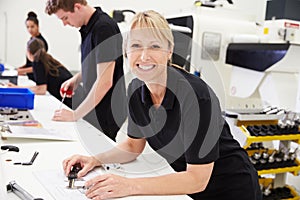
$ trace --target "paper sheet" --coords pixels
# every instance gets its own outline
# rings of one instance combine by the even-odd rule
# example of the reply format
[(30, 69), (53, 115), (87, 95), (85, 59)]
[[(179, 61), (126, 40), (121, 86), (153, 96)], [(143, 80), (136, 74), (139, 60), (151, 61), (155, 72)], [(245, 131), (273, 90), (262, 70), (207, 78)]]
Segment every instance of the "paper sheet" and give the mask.
[(2, 136), (3, 137), (10, 138), (29, 138), (38, 139), (57, 140), (75, 140), (75, 137), (69, 134), (63, 133), (55, 129), (34, 127), (20, 126), (9, 126), (11, 132), (5, 131), (7, 132), (1, 132)]
[[(64, 171), (56, 170), (44, 170), (46, 171), (41, 171), (33, 172), (33, 173), (38, 180), (45, 188), (51, 195), (54, 199), (61, 200), (61, 199), (68, 200), (88, 200), (88, 198), (84, 195), (85, 191), (82, 189), (69, 189), (67, 188), (68, 184), (68, 181), (66, 177), (63, 172)], [(86, 175), (83, 179), (82, 181), (75, 181), (75, 186), (83, 186), (86, 180), (88, 180), (93, 177), (94, 177), (100, 174), (96, 171), (92, 171)]]
[[(85, 191), (81, 189), (69, 189), (65, 187), (68, 185), (67, 179), (62, 170), (46, 170), (42, 171), (37, 171), (33, 173), (38, 180), (55, 200), (89, 200), (84, 193)], [(172, 195), (164, 196), (166, 195), (159, 196), (155, 195), (153, 196), (149, 195), (145, 196), (129, 196), (120, 198), (123, 200), (141, 200), (139, 199), (148, 200), (172, 200), (176, 199), (185, 200), (190, 200), (189, 196), (181, 195)], [(83, 185), (85, 181), (86, 181), (102, 173), (101, 172), (95, 171), (91, 171), (84, 177), (82, 182), (76, 180), (75, 185), (78, 186)], [(116, 174), (123, 176), (128, 177), (120, 171)], [(138, 177), (137, 173), (134, 177)], [(115, 174), (116, 171), (112, 172)]]
[(243, 68), (239, 67), (233, 67), (232, 70), (231, 78), (230, 83), (230, 95), (233, 96), (237, 97), (246, 98), (252, 95), (255, 91), (262, 80), (264, 76), (264, 72), (260, 72)]

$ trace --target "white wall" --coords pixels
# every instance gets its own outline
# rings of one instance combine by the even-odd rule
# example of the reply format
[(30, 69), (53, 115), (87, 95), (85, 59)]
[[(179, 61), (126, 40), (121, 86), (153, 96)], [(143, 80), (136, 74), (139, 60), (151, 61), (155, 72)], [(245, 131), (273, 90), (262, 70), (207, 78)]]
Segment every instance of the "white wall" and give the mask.
[[(26, 0), (26, 5), (23, 0), (0, 0), (0, 17), (3, 18), (5, 12), (7, 16), (7, 36), (6, 40), (0, 39), (0, 60), (2, 54), (4, 55), (2, 48), (6, 53), (6, 63), (16, 67), (20, 66), (25, 63), (25, 53), (26, 43), (30, 36), (27, 32), (25, 25), (25, 20), (27, 17), (27, 13), (32, 10), (37, 13), (40, 24), (40, 31), (49, 43), (49, 53), (51, 54), (60, 61), (67, 67), (72, 70), (80, 70), (80, 51), (79, 53), (80, 36), (79, 32), (74, 28), (68, 27), (64, 27), (61, 21), (59, 21), (55, 15), (49, 17), (44, 11), (44, 9), (46, 0)], [(109, 13), (115, 9), (131, 9), (138, 11), (153, 9), (163, 13), (169, 13), (174, 10), (178, 12), (190, 9), (193, 7), (194, 0), (150, 0), (146, 1), (138, 0), (88, 0), (90, 5), (101, 6), (103, 10)], [(234, 0), (236, 7), (238, 7), (240, 13), (255, 15), (259, 18), (262, 13), (257, 13), (259, 9), (259, 3), (263, 0)], [(6, 41), (7, 45), (6, 48), (4, 41)], [(0, 30), (1, 33), (5, 30)]]
[[(63, 27), (62, 23), (54, 16), (49, 16), (44, 12), (45, 0), (27, 0), (25, 5), (23, 0), (0, 0), (0, 13), (5, 13), (7, 17), (7, 32), (6, 41), (7, 45), (5, 50), (6, 52), (6, 63), (14, 67), (17, 67), (25, 64), (25, 58), (26, 44), (30, 37), (30, 36), (26, 29), (25, 22), (28, 11), (34, 11), (38, 16), (40, 24), (40, 31), (47, 41), (49, 46), (49, 53), (53, 55), (57, 59), (62, 62), (65, 66), (72, 70), (80, 70), (80, 56), (79, 52), (80, 36), (78, 31), (70, 27)], [(5, 48), (5, 43), (4, 45), (0, 39), (0, 48)], [(5, 30), (0, 30), (1, 32)]]
[(6, 59), (6, 51), (5, 53), (6, 45), (6, 17), (5, 13), (1, 12), (0, 13), (0, 45), (1, 43), (0, 48), (0, 63), (4, 63)]

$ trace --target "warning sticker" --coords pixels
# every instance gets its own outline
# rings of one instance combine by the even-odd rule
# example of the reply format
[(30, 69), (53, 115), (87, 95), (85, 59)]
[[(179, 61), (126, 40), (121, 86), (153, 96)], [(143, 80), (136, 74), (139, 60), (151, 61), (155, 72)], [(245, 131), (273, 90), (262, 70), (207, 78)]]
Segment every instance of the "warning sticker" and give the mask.
[(286, 28), (292, 28), (299, 29), (299, 27), (300, 25), (297, 23), (285, 22), (284, 25)]

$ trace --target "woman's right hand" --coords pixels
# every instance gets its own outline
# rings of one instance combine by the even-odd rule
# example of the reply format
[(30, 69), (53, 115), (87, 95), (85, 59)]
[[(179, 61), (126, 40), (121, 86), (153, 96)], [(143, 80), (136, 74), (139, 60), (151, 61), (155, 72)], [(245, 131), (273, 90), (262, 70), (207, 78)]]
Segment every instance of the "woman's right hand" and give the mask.
[(102, 164), (96, 158), (91, 156), (74, 155), (69, 158), (68, 158), (63, 161), (63, 167), (64, 173), (65, 173), (67, 177), (68, 175), (71, 170), (72, 166), (76, 164), (76, 163), (80, 163), (82, 169), (77, 173), (78, 178), (82, 177), (85, 175), (95, 167), (99, 166)]

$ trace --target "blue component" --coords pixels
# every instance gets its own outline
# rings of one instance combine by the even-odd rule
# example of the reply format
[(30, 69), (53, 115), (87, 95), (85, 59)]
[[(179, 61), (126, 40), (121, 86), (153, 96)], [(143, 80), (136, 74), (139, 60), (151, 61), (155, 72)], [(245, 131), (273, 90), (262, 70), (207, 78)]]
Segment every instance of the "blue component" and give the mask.
[(200, 72), (198, 71), (194, 71), (194, 75), (198, 76), (199, 78), (200, 76)]
[(34, 98), (35, 94), (29, 89), (25, 88), (0, 88), (0, 107), (6, 107), (22, 109), (33, 109), (34, 107)]
[(5, 68), (4, 64), (0, 63), (0, 75), (5, 69)]

